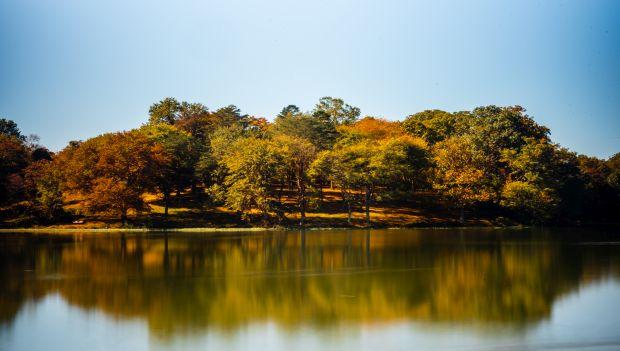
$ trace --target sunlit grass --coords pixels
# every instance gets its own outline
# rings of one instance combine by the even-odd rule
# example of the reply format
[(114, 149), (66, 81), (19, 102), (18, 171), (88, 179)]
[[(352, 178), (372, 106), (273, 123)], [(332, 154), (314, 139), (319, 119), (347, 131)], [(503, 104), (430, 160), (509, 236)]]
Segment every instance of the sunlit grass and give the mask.
[[(209, 204), (208, 199), (203, 195), (196, 197), (186, 191), (179, 196), (173, 194), (169, 202), (168, 214), (166, 217), (162, 195), (155, 193), (148, 193), (143, 196), (151, 211), (139, 213), (129, 211), (129, 222), (123, 226), (118, 216), (112, 214), (90, 215), (86, 210), (84, 198), (76, 194), (66, 194), (64, 198), (65, 209), (77, 215), (83, 223), (66, 223), (40, 227), (55, 229), (103, 229), (168, 227), (173, 228), (214, 228), (285, 227), (295, 227), (299, 225), (300, 215), (297, 206), (297, 200), (294, 192), (288, 191), (279, 200), (288, 207), (283, 221), (275, 222), (278, 215), (275, 211), (268, 212), (269, 221), (265, 221), (264, 214), (257, 210), (249, 211), (250, 220), (242, 219), (239, 214), (221, 205)], [(370, 208), (371, 225), (377, 227), (396, 227), (445, 225), (445, 223), (456, 222), (457, 215), (449, 211), (429, 210), (420, 205), (409, 203), (400, 206), (390, 205), (375, 202)], [(351, 223), (349, 223), (347, 211), (342, 200), (340, 189), (325, 188), (322, 192), (322, 202), (307, 205), (305, 227), (366, 227), (366, 215), (362, 206), (358, 203), (352, 208)], [(493, 226), (493, 221), (482, 219), (471, 219), (469, 225)], [(418, 197), (422, 197), (426, 194), (419, 194)]]

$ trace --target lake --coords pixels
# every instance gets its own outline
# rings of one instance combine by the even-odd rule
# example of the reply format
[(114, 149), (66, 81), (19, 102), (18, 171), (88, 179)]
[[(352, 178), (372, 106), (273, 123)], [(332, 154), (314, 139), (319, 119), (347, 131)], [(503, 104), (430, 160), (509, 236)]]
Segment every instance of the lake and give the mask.
[(503, 350), (541, 349), (620, 350), (620, 233), (614, 229), (402, 229), (396, 230), (343, 230), (216, 233), (168, 233), (0, 234), (0, 350), (183, 350), (202, 349), (225, 350)]

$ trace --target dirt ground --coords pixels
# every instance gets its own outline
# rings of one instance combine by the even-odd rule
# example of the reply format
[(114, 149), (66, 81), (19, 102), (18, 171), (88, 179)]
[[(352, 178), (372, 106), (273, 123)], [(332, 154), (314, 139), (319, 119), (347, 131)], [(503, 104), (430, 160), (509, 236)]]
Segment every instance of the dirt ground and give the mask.
[[(192, 196), (189, 192), (173, 198), (170, 204), (168, 216), (164, 216), (164, 206), (160, 196), (153, 194), (146, 195), (146, 199), (152, 210), (148, 213), (130, 213), (127, 224), (123, 225), (118, 217), (102, 215), (98, 216), (80, 215), (82, 199), (74, 197), (66, 200), (65, 207), (68, 211), (79, 214), (72, 220), (53, 224), (29, 224), (25, 219), (11, 218), (6, 208), (2, 210), (0, 227), (10, 228), (23, 227), (32, 227), (56, 229), (73, 228), (77, 229), (112, 228), (130, 227), (139, 228), (216, 228), (279, 227), (299, 227), (299, 219), (294, 194), (285, 192), (282, 199), (284, 206), (284, 217), (278, 221), (276, 213), (270, 213), (270, 217), (267, 221), (260, 213), (252, 213), (250, 221), (242, 220), (238, 214), (223, 207), (211, 205), (203, 198)], [(370, 207), (371, 227), (381, 227), (456, 226), (460, 225), (475, 226), (489, 226), (498, 225), (497, 220), (477, 216), (473, 213), (469, 213), (464, 224), (458, 221), (459, 213), (429, 193), (416, 193), (409, 201), (396, 204), (376, 202)], [(320, 203), (310, 204), (306, 214), (305, 227), (366, 227), (365, 214), (361, 204), (356, 204), (353, 208), (351, 225), (347, 219), (347, 211), (338, 190), (325, 188), (323, 192), (323, 198)], [(82, 222), (73, 224), (74, 219)]]

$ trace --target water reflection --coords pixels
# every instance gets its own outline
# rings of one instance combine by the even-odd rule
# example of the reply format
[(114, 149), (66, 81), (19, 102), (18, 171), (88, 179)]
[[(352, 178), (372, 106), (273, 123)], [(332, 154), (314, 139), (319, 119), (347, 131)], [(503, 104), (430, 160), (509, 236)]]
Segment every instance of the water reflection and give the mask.
[(71, 305), (101, 312), (119, 319), (134, 317), (147, 321), (151, 333), (164, 337), (180, 332), (199, 331), (214, 328), (225, 331), (260, 322), (273, 322), (284, 329), (306, 325), (321, 328), (338, 324), (355, 325), (404, 321), (476, 323), (481, 326), (500, 325), (521, 328), (548, 319), (555, 301), (581, 286), (606, 278), (620, 279), (620, 246), (611, 244), (615, 236), (603, 232), (565, 231), (379, 230), (360, 231), (283, 232), (228, 234), (98, 234), (60, 236), (56, 235), (6, 235), (0, 238), (0, 323), (10, 325), (25, 303), (39, 300), (47, 295), (58, 294)]

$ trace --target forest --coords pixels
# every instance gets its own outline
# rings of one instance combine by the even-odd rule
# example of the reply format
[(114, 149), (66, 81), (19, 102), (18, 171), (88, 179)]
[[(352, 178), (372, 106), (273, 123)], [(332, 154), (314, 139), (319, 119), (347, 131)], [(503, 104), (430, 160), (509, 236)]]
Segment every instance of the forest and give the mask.
[[(62, 150), (54, 152), (39, 144), (37, 136), (24, 136), (16, 123), (8, 119), (0, 119), (0, 227), (23, 227), (103, 221), (104, 225), (159, 227), (220, 226), (349, 226), (513, 224), (573, 225), (617, 222), (620, 211), (620, 152), (606, 160), (575, 153), (553, 142), (548, 128), (538, 123), (520, 106), (485, 106), (466, 111), (425, 110), (397, 122), (371, 116), (361, 117), (361, 110), (338, 98), (322, 97), (311, 111), (303, 111), (295, 105), (287, 105), (272, 120), (245, 114), (234, 105), (211, 110), (202, 104), (166, 98), (150, 106), (142, 126), (131, 130), (104, 134), (82, 141), (72, 141)], [(400, 220), (408, 213), (414, 213), (415, 220)]]

